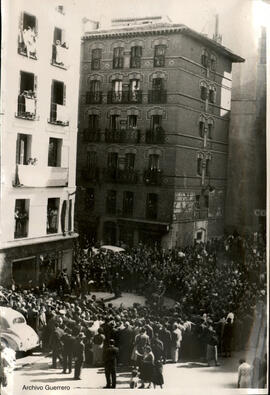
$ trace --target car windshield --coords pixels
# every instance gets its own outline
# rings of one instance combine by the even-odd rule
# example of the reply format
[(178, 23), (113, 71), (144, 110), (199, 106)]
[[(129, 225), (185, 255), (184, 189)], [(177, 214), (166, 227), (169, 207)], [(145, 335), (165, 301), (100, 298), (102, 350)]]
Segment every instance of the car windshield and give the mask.
[(25, 319), (22, 317), (17, 317), (13, 319), (13, 324), (18, 324), (25, 323)]

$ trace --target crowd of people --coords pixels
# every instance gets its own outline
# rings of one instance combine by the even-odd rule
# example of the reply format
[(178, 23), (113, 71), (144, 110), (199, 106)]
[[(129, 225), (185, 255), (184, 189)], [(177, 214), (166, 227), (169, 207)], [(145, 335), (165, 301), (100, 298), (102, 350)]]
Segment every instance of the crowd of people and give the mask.
[[(89, 247), (75, 249), (75, 264), (71, 279), (64, 270), (54, 284), (55, 289), (48, 289), (45, 284), (33, 289), (20, 289), (13, 285), (12, 289), (1, 289), (1, 303), (9, 306), (23, 314), (28, 324), (39, 334), (43, 353), (52, 353), (52, 368), (61, 367), (63, 374), (71, 373), (74, 365), (74, 379), (80, 379), (81, 369), (84, 363), (90, 366), (105, 366), (106, 388), (116, 388), (116, 366), (129, 367), (131, 374), (130, 387), (135, 388), (141, 379), (140, 387), (164, 386), (163, 365), (169, 362), (174, 363), (184, 359), (204, 361), (209, 365), (213, 363), (219, 365), (218, 356), (230, 357), (232, 350), (243, 350), (248, 342), (253, 322), (265, 308), (258, 309), (258, 305), (264, 306), (266, 297), (266, 254), (265, 241), (261, 235), (255, 234), (247, 237), (236, 235), (183, 249), (166, 250), (140, 245), (127, 251), (123, 254), (93, 252)], [(116, 307), (97, 298), (93, 293), (100, 290), (114, 292), (117, 297), (124, 291), (132, 292), (145, 295), (148, 301), (145, 305), (135, 304), (131, 307)], [(162, 303), (164, 295), (170, 296), (176, 302), (170, 307)], [(259, 379), (252, 386), (258, 386)]]

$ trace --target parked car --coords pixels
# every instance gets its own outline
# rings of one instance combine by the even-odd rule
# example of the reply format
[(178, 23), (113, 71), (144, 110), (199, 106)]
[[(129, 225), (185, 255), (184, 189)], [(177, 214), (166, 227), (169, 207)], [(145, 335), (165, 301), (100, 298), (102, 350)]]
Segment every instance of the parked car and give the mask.
[(19, 312), (9, 307), (0, 306), (0, 338), (1, 342), (15, 351), (21, 351), (25, 352), (33, 349), (39, 346), (39, 337), (35, 331), (27, 324), (25, 319), (23, 315)]

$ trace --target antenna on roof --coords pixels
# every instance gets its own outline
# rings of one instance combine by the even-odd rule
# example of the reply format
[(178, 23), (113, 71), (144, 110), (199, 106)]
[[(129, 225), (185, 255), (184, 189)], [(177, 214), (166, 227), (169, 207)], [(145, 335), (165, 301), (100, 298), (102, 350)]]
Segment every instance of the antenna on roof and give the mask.
[(217, 13), (215, 16), (215, 32), (213, 36), (213, 41), (214, 39), (217, 43), (221, 44), (222, 40), (222, 35), (219, 34), (219, 16)]

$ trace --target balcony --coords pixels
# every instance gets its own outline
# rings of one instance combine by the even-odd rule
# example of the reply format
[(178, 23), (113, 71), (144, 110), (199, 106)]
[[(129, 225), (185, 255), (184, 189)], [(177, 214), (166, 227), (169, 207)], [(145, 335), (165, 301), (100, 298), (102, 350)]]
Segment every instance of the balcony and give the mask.
[(88, 91), (90, 92), (86, 92), (85, 99), (85, 104), (101, 104), (102, 102), (102, 92), (98, 91), (99, 92), (92, 92)]
[(134, 91), (109, 91), (107, 97), (107, 103), (110, 104), (115, 104), (113, 103), (122, 104), (142, 103), (142, 92), (141, 90), (138, 90)]
[(159, 169), (148, 169), (144, 171), (144, 183), (147, 185), (154, 185), (158, 186), (162, 185), (162, 171)]
[(101, 138), (101, 136), (100, 129), (95, 130), (87, 128), (88, 129), (84, 129), (83, 134), (83, 140), (86, 142), (100, 142)]
[(110, 143), (123, 143), (136, 144), (140, 142), (141, 134), (139, 129), (135, 128), (127, 128), (129, 129), (113, 130), (105, 129), (105, 142)]
[(199, 209), (194, 209), (194, 220), (207, 220), (208, 218), (208, 211), (207, 207), (206, 209), (201, 209), (197, 208)]
[(99, 182), (100, 178), (100, 169), (97, 167), (87, 168), (87, 167), (83, 169), (82, 168), (81, 174), (83, 178), (87, 181), (92, 181), (90, 182), (95, 183)]
[(108, 168), (103, 169), (105, 181), (108, 182), (124, 184), (136, 184), (138, 181), (138, 173), (133, 169), (128, 169)]
[(37, 60), (36, 46), (37, 36), (34, 32), (33, 29), (29, 29), (20, 30), (19, 32), (18, 51), (18, 54), (32, 59)]
[(148, 144), (164, 144), (165, 140), (165, 133), (164, 129), (160, 126), (158, 126), (153, 129), (150, 129), (146, 130), (145, 141)]
[(158, 104), (167, 103), (167, 91), (165, 90), (149, 90), (148, 93), (148, 103), (151, 104)]
[(67, 109), (65, 105), (61, 105), (56, 103), (51, 103), (50, 119), (48, 121), (49, 123), (61, 126), (67, 126), (69, 125), (69, 121), (67, 119)]
[(59, 67), (66, 70), (67, 68), (67, 64), (68, 48), (65, 46), (52, 44), (52, 57), (51, 64), (54, 66)]
[(18, 106), (17, 113), (14, 115), (18, 118), (20, 118), (28, 120), (32, 120), (32, 121), (37, 119), (36, 114), (36, 99), (33, 94), (31, 95), (27, 93), (23, 93), (18, 96)]
[(68, 185), (68, 168), (54, 167), (45, 166), (37, 165), (22, 165), (18, 164), (17, 167), (16, 181), (14, 186), (19, 187), (63, 187)]

